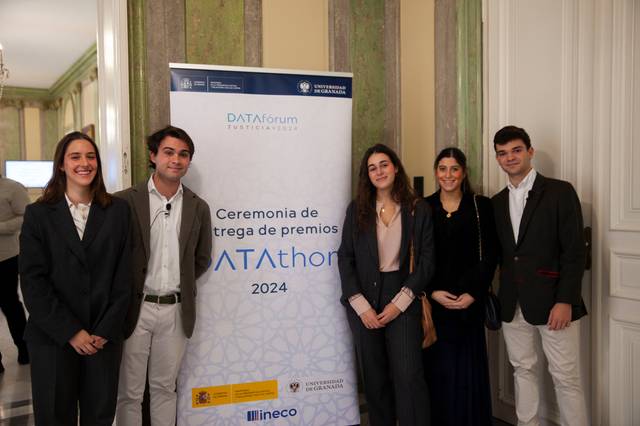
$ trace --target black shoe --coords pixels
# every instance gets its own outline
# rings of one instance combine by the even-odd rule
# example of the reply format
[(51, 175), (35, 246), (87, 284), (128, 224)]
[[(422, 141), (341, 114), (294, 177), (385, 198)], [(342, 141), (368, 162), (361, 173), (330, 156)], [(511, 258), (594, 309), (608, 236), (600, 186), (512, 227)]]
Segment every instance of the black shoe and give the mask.
[(30, 363), (30, 359), (28, 351), (26, 345), (20, 345), (18, 348), (18, 363), (21, 365), (25, 365)]

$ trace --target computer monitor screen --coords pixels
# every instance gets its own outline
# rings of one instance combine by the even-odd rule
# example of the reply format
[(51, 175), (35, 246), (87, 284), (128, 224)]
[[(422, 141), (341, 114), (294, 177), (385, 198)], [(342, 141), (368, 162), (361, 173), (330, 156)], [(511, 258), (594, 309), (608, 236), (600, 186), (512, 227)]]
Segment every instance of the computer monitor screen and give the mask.
[(5, 176), (8, 178), (18, 182), (28, 188), (44, 188), (52, 176), (53, 161), (45, 161), (25, 160), (21, 161), (15, 160), (5, 160)]

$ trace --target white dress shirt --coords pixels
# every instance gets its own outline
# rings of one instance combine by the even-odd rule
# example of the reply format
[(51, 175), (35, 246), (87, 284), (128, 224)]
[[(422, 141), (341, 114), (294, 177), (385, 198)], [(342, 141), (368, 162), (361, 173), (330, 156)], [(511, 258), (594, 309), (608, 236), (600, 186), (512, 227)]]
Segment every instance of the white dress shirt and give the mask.
[(517, 187), (510, 182), (506, 183), (509, 190), (509, 210), (515, 241), (518, 241), (520, 223), (528, 197), (528, 193), (532, 188), (537, 175), (537, 172), (532, 168), (524, 179), (519, 183)]
[(65, 198), (67, 203), (77, 231), (79, 236), (80, 240), (82, 240), (91, 206), (91, 201), (87, 204), (81, 203), (74, 204), (65, 193)]
[[(180, 286), (180, 267), (179, 238), (181, 219), (183, 195), (183, 188), (181, 183), (176, 193), (169, 199), (159, 193), (155, 186), (152, 175), (148, 182), (150, 217), (150, 254), (144, 286), (144, 293), (155, 295), (165, 295), (178, 293)], [(171, 205), (170, 209), (166, 208)]]

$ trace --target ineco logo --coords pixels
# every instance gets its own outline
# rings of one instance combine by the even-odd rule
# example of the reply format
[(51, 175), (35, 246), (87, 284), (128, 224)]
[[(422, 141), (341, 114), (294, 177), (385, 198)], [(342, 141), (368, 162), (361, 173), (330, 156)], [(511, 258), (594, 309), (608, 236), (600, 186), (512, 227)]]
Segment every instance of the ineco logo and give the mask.
[(294, 407), (289, 409), (275, 410), (270, 411), (256, 410), (252, 410), (247, 412), (247, 421), (251, 422), (254, 421), (260, 421), (280, 418), (293, 417), (297, 415), (297, 411)]

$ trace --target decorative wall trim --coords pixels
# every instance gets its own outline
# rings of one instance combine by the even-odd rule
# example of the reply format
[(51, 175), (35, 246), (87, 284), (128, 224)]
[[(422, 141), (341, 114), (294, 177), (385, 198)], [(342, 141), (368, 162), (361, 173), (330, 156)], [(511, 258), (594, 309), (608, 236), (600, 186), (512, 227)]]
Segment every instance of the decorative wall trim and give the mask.
[(608, 425), (627, 425), (638, 424), (640, 418), (636, 405), (633, 401), (637, 401), (637, 391), (640, 387), (640, 325), (611, 319), (609, 323), (611, 347), (617, 349), (610, 354), (610, 391), (609, 400), (610, 412)]
[(105, 174), (105, 182), (108, 192), (123, 189), (131, 184), (130, 162), (129, 79), (127, 15), (127, 0), (103, 0), (98, 3), (98, 17), (97, 44), (98, 68), (100, 77), (98, 81), (99, 101), (99, 130), (103, 167), (110, 172)]
[(561, 97), (561, 127), (560, 131), (561, 139), (561, 178), (574, 183), (577, 183), (577, 127), (578, 119), (577, 110), (578, 86), (579, 80), (577, 76), (580, 71), (578, 62), (580, 49), (576, 48), (579, 40), (578, 4), (577, 0), (562, 0), (562, 37), (561, 44), (562, 54)]
[(386, 101), (384, 135), (384, 143), (391, 147), (401, 156), (401, 107), (400, 96), (401, 92), (400, 79), (400, 0), (385, 0), (384, 23), (384, 35), (385, 77), (385, 93)]
[(29, 88), (7, 86), (4, 89), (2, 101), (0, 105), (7, 105), (14, 101), (37, 101), (41, 102), (50, 100), (50, 93), (49, 89)]
[(49, 89), (51, 98), (56, 98), (61, 96), (72, 88), (78, 82), (89, 78), (95, 71), (97, 63), (97, 46), (95, 43), (60, 77), (56, 81)]
[(94, 79), (97, 71), (97, 45), (94, 44), (60, 76), (52, 86), (47, 89), (15, 87), (5, 87), (1, 105), (15, 105), (15, 101), (20, 101), (24, 105), (41, 107), (45, 109), (51, 108), (55, 101), (70, 94), (82, 91), (82, 81)]
[(245, 66), (260, 67), (263, 61), (262, 54), (262, 43), (263, 39), (262, 30), (262, 0), (244, 0), (244, 28), (245, 50)]
[(27, 153), (25, 135), (25, 118), (24, 105), (18, 108), (19, 120), (19, 133), (20, 155), (19, 159), (27, 159)]
[(636, 43), (640, 43), (638, 10), (640, 6), (635, 0), (621, 0), (613, 3), (612, 61), (611, 65), (612, 79), (612, 99), (610, 143), (611, 147), (611, 173), (610, 190), (611, 196), (610, 225), (613, 230), (628, 231), (640, 231), (640, 188), (637, 184), (640, 180), (639, 171), (636, 166), (640, 160), (640, 141), (640, 128), (637, 122), (638, 111), (634, 111), (634, 101), (640, 102), (637, 86), (637, 76), (640, 72), (635, 65), (637, 50)]
[(630, 251), (610, 250), (610, 296), (614, 297), (618, 297), (640, 301), (640, 251)]
[(485, 81), (484, 90), (484, 122), (483, 181), (484, 193), (488, 195), (494, 194), (503, 188), (507, 181), (506, 175), (500, 168), (496, 162), (492, 140), (495, 132), (512, 121), (511, 113), (512, 109), (512, 89), (511, 76), (515, 67), (516, 39), (513, 34), (514, 28), (517, 28), (516, 15), (517, 3), (509, 0), (500, 0), (491, 3), (492, 8), (488, 6), (485, 17), (485, 28), (487, 28), (485, 35), (484, 64)]

